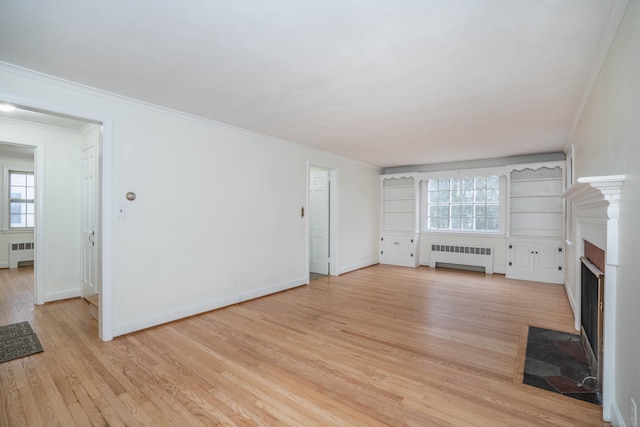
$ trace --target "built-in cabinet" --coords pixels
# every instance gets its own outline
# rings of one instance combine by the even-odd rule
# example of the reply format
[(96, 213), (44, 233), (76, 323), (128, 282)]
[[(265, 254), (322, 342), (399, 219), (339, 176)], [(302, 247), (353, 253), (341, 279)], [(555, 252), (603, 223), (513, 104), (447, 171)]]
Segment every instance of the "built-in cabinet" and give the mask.
[(381, 176), (381, 205), (380, 263), (413, 267), (417, 267), (419, 263), (418, 248), (419, 231), (418, 226), (418, 188), (418, 173), (408, 173), (406, 174), (393, 174)]
[(564, 171), (564, 162), (546, 162), (542, 163), (513, 165), (507, 167), (508, 187), (508, 227), (506, 271), (507, 278), (557, 283), (564, 283), (564, 203), (561, 197), (565, 188)]

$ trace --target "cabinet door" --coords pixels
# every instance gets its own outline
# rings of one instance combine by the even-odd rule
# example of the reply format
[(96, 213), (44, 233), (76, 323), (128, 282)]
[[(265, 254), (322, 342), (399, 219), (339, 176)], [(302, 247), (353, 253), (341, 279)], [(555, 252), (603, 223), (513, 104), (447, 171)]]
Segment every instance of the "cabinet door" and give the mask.
[(380, 263), (385, 264), (395, 264), (397, 260), (397, 245), (395, 244), (396, 240), (395, 236), (381, 236), (380, 241)]
[(530, 242), (511, 242), (509, 251), (510, 253), (509, 268), (522, 272), (534, 272), (534, 266), (535, 244)]
[(415, 256), (416, 258), (415, 249), (416, 247), (414, 237), (408, 236), (399, 236), (394, 239), (396, 243), (397, 249), (397, 256), (399, 265), (411, 266), (415, 266)]
[(538, 242), (535, 250), (536, 260), (536, 272), (547, 274), (557, 274), (562, 271), (563, 259), (559, 258), (564, 255), (556, 243), (552, 243)]

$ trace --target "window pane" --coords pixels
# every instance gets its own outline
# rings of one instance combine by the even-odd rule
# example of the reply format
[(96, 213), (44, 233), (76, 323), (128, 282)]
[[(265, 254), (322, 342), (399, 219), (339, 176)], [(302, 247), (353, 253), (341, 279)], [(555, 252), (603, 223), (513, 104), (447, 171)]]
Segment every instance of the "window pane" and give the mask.
[(498, 217), (499, 215), (499, 206), (497, 205), (487, 205), (487, 210), (486, 215), (489, 217)]
[(499, 177), (497, 176), (491, 176), (487, 178), (487, 188), (493, 188), (498, 189), (499, 187)]
[(458, 217), (452, 217), (451, 220), (451, 230), (460, 230), (462, 221), (462, 218)]
[(438, 229), (443, 230), (448, 230), (449, 228), (449, 218), (447, 217), (445, 218), (438, 218)]
[(487, 189), (486, 194), (486, 198), (488, 202), (498, 202), (499, 200), (499, 189), (495, 188), (490, 188), (492, 189)]
[(32, 172), (22, 172), (10, 171), (9, 174), (9, 224), (10, 228), (16, 228), (33, 227), (34, 221), (34, 177)]
[(422, 221), (423, 229), (436, 230), (450, 230), (470, 232), (476, 231), (481, 232), (499, 232), (500, 210), (500, 177), (494, 175), (489, 177), (471, 177), (429, 180), (423, 184), (423, 193), (426, 199)]
[(462, 188), (464, 190), (472, 190), (473, 188), (473, 178), (468, 177), (464, 177), (461, 182)]
[(487, 231), (498, 231), (499, 229), (499, 219), (497, 218), (487, 218)]

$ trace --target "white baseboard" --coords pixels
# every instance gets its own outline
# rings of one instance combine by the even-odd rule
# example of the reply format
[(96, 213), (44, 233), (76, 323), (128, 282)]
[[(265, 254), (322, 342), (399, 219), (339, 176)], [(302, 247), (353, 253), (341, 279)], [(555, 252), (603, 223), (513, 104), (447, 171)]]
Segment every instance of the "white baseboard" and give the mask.
[(613, 427), (626, 427), (626, 425), (624, 419), (621, 414), (615, 402), (615, 401), (611, 403), (611, 420), (605, 420), (610, 422), (611, 423)]
[(63, 290), (65, 291), (50, 292), (46, 293), (44, 298), (44, 302), (50, 302), (67, 299), (79, 297), (81, 296), (81, 288), (74, 288), (76, 289)]
[(6, 262), (0, 262), (0, 269), (9, 268), (9, 264), (8, 261)]
[(338, 273), (339, 275), (343, 274), (363, 268), (365, 268), (374, 265), (379, 264), (379, 260), (377, 259), (373, 259), (375, 260), (371, 260), (346, 266), (338, 268)]
[(173, 321), (187, 317), (203, 313), (235, 304), (252, 299), (261, 297), (307, 284), (309, 278), (303, 277), (292, 281), (228, 295), (200, 302), (192, 305), (181, 307), (115, 324), (113, 330), (113, 337), (122, 335)]

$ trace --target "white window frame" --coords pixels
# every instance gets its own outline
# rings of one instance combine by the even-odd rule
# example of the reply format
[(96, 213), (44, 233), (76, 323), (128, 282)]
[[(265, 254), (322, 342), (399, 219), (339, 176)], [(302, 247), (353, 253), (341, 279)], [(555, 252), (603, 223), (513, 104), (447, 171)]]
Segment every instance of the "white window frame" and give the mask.
[[(421, 233), (448, 234), (456, 234), (480, 236), (495, 237), (504, 237), (506, 232), (507, 214), (507, 202), (506, 195), (507, 191), (506, 178), (506, 167), (496, 167), (494, 168), (487, 168), (441, 171), (421, 173), (419, 177), (420, 181), (421, 207), (420, 229)], [(491, 176), (498, 176), (500, 182), (499, 191), (499, 227), (497, 231), (449, 230), (436, 230), (428, 228), (429, 203), (426, 188), (429, 180), (446, 179), (470, 177), (488, 177)]]
[[(10, 202), (11, 198), (10, 189), (10, 172), (21, 173), (29, 173), (34, 174), (34, 185), (35, 183), (35, 176), (33, 168), (17, 167), (11, 167), (3, 166), (3, 200), (2, 207), (3, 211), (2, 220), (2, 233), (12, 233), (33, 232), (35, 227), (11, 227), (10, 220)], [(34, 205), (34, 216), (35, 214), (35, 193), (33, 201)], [(35, 217), (34, 222), (35, 224)]]

